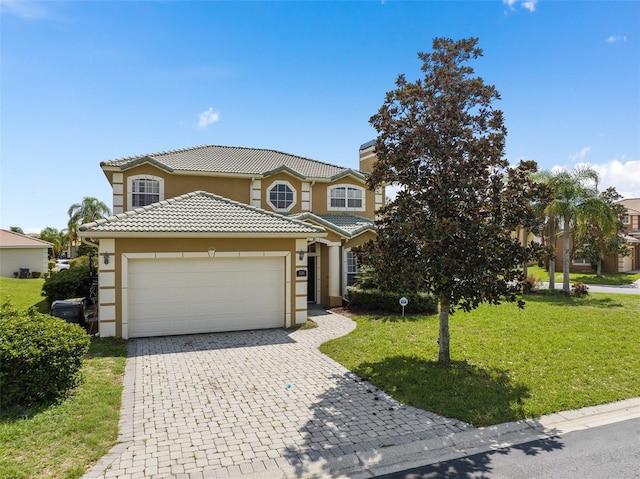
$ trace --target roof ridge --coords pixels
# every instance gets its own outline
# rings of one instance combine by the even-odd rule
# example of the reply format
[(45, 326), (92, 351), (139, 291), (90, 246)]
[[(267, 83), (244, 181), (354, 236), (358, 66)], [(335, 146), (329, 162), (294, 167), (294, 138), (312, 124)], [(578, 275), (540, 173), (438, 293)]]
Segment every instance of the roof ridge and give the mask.
[(218, 145), (210, 144), (204, 144), (195, 146), (175, 149), (145, 154), (133, 155), (102, 161), (100, 165), (116, 162), (124, 162), (147, 157), (154, 158), (152, 157), (164, 156), (172, 154), (181, 153), (200, 149), (213, 148), (223, 148), (249, 151), (249, 150), (274, 153), (300, 159), (322, 165), (345, 170), (359, 171), (352, 168), (348, 168), (334, 164), (278, 150), (270, 148), (263, 148), (239, 146)]

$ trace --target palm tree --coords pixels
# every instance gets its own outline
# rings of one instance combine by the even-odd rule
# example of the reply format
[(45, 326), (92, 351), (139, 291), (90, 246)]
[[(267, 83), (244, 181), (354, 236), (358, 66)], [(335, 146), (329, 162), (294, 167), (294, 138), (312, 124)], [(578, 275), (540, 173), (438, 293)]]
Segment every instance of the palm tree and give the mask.
[(627, 248), (622, 233), (624, 229), (622, 221), (625, 210), (623, 206), (615, 203), (621, 197), (614, 188), (609, 188), (598, 196), (599, 201), (590, 203), (591, 209), (584, 212), (583, 219), (578, 226), (574, 244), (574, 251), (580, 251), (581, 256), (596, 264), (596, 275), (600, 278), (602, 271), (602, 259), (608, 254), (617, 253), (623, 255), (627, 254)]
[(69, 219), (68, 226), (68, 234), (71, 245), (75, 245), (78, 235), (78, 228), (81, 224), (93, 222), (106, 216), (111, 215), (111, 212), (107, 205), (94, 197), (86, 197), (81, 201), (83, 202), (72, 204), (68, 210)]
[[(599, 177), (596, 171), (588, 167), (577, 167), (570, 171), (561, 171), (547, 175), (548, 184), (553, 190), (554, 198), (545, 210), (548, 217), (557, 220), (562, 234), (563, 268), (563, 291), (568, 294), (570, 290), (569, 272), (570, 268), (570, 236), (580, 222), (587, 218), (597, 217), (602, 214), (602, 201), (598, 198), (597, 189)], [(554, 270), (550, 268), (550, 278), (554, 274)], [(556, 239), (552, 237), (553, 247)]]
[(65, 250), (68, 244), (69, 238), (66, 229), (58, 230), (53, 227), (45, 227), (40, 234), (40, 239), (49, 242), (53, 244), (54, 256), (59, 257), (61, 253)]

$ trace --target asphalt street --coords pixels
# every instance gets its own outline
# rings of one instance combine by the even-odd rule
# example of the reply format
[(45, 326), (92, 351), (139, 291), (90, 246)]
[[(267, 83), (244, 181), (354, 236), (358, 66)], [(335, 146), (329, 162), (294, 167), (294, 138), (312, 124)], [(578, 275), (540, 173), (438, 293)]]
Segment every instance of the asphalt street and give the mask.
[(575, 479), (625, 479), (640, 478), (640, 417), (602, 426), (571, 432), (558, 436), (529, 442), (505, 448), (420, 467), (377, 477), (381, 479), (520, 479)]

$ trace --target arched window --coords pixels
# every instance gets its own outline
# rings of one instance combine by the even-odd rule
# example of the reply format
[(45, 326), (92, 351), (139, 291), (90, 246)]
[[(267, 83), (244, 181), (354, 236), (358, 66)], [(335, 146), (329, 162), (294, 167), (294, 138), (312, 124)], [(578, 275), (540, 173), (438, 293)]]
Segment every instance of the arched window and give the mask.
[(164, 178), (147, 175), (139, 175), (128, 178), (128, 209), (132, 209), (142, 207), (160, 201), (164, 199)]
[(364, 211), (365, 207), (364, 200), (364, 188), (351, 185), (337, 185), (329, 188), (328, 209), (331, 210), (347, 210)]

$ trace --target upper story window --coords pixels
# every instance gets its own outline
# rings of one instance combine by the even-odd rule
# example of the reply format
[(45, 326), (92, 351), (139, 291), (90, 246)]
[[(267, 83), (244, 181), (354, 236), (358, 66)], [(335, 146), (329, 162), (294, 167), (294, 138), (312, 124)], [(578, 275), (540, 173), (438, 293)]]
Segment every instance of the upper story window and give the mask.
[(329, 188), (329, 199), (328, 210), (351, 210), (364, 211), (364, 188), (348, 185), (338, 185)]
[(164, 179), (158, 177), (143, 175), (129, 177), (128, 191), (129, 191), (128, 205), (129, 209), (142, 207), (162, 200), (164, 199)]
[(267, 195), (267, 202), (275, 211), (284, 212), (289, 212), (296, 202), (296, 191), (291, 184), (285, 181), (279, 181), (274, 183), (268, 188)]
[(630, 224), (630, 216), (627, 214), (623, 216), (622, 219), (623, 224)]

